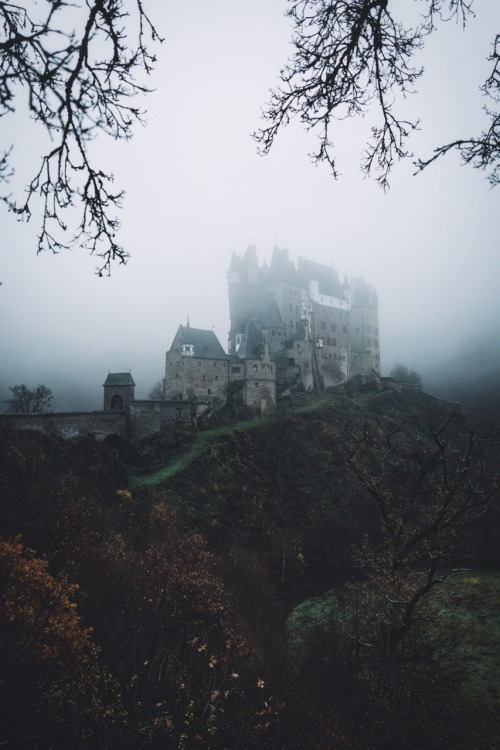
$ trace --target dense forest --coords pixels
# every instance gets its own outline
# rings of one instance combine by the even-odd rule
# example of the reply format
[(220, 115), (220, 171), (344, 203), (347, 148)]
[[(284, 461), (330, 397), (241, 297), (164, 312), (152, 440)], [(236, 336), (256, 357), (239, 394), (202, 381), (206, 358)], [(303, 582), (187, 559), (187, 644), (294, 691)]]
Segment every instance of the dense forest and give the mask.
[(133, 450), (125, 445), (113, 450), (90, 437), (67, 442), (38, 432), (0, 431), (0, 746), (11, 749), (113, 748), (331, 750), (454, 748), (492, 750), (500, 743), (499, 688), (500, 575), (499, 454), (495, 427), (477, 429), (472, 419), (443, 402), (421, 394), (364, 392), (351, 384), (331, 394), (293, 396), (274, 416), (262, 421), (231, 422), (231, 415), (198, 431), (178, 425)]

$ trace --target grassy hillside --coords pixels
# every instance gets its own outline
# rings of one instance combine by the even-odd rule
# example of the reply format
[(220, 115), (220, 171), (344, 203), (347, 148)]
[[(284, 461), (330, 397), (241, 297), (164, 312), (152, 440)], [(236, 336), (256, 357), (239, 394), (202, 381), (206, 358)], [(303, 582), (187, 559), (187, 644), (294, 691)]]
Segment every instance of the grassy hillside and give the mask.
[[(272, 418), (222, 426), (192, 434), (163, 434), (149, 450), (163, 456), (163, 466), (153, 473), (124, 466), (92, 439), (64, 443), (38, 434), (0, 433), (0, 664), (0, 740), (7, 747), (192, 748), (349, 749), (492, 748), (498, 746), (497, 681), (491, 674), (498, 621), (498, 577), (475, 569), (496, 563), (499, 535), (496, 453), (491, 442), (471, 441), (469, 420), (443, 403), (422, 395), (350, 391), (295, 396)], [(405, 618), (405, 605), (429, 578), (429, 560), (441, 576), (455, 565), (474, 569), (419, 596), (409, 628), (397, 636), (393, 662), (386, 659), (389, 641)]]

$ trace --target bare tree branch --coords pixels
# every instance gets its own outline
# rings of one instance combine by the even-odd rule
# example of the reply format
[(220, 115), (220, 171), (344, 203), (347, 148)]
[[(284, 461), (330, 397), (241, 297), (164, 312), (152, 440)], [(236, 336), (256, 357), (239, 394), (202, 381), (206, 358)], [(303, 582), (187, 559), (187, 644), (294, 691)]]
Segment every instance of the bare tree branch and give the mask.
[[(415, 93), (415, 84), (424, 69), (413, 64), (413, 55), (424, 46), (425, 38), (435, 30), (438, 22), (453, 20), (464, 27), (469, 17), (473, 15), (473, 0), (424, 0), (419, 22), (407, 28), (395, 19), (399, 4), (386, 0), (289, 0), (290, 6), (287, 15), (292, 21), (294, 29), (292, 42), (296, 50), (279, 75), (279, 87), (271, 91), (271, 98), (262, 115), (267, 125), (253, 134), (262, 155), (269, 152), (279, 131), (295, 117), (299, 118), (307, 129), (318, 132), (318, 148), (310, 157), (316, 162), (327, 161), (335, 178), (339, 176), (334, 138), (336, 121), (369, 114), (377, 119), (371, 130), (371, 137), (362, 155), (361, 166), (366, 175), (374, 175), (381, 186), (387, 190), (389, 173), (397, 160), (412, 156), (407, 146), (409, 135), (420, 126), (417, 119), (408, 120), (397, 110), (408, 93)], [(491, 169), (489, 180), (493, 187), (500, 180), (500, 114), (496, 107), (500, 99), (499, 38), (497, 34), (490, 59), (493, 63), (493, 71), (482, 88), (483, 93), (496, 105), (484, 108), (491, 122), (489, 129), (474, 138), (460, 139), (439, 147), (430, 159), (415, 161), (418, 172), (451, 150), (458, 150), (464, 163), (483, 169)]]
[[(99, 275), (110, 272), (113, 261), (126, 262), (128, 254), (117, 242), (118, 219), (112, 214), (122, 205), (124, 190), (112, 190), (113, 176), (94, 166), (89, 155), (89, 143), (99, 133), (106, 133), (116, 140), (130, 140), (134, 123), (143, 123), (143, 112), (131, 103), (134, 97), (150, 91), (140, 80), (140, 73), (149, 74), (155, 61), (147, 46), (147, 38), (154, 42), (159, 41), (158, 34), (144, 11), (141, 0), (86, 0), (86, 17), (81, 31), (66, 31), (74, 6), (64, 0), (46, 0), (33, 10), (38, 16), (30, 15), (24, 4), (0, 2), (0, 117), (13, 113), (15, 101), (25, 94), (32, 117), (50, 134), (54, 146), (42, 156), (40, 165), (27, 187), (26, 199), (21, 202), (4, 197), (10, 209), (21, 218), (30, 220), (34, 196), (41, 196), (43, 206), (38, 251), (49, 250), (56, 253), (65, 248), (83, 247), (100, 258)], [(0, 179), (6, 180), (10, 173), (6, 153), (0, 165)], [(72, 209), (78, 210), (80, 217), (71, 233), (68, 224), (73, 214)]]

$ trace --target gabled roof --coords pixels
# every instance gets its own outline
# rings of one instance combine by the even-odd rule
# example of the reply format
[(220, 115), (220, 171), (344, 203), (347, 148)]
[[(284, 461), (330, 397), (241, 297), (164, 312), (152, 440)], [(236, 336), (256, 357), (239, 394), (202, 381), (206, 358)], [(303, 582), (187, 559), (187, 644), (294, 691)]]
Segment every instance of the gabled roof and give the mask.
[(347, 299), (344, 286), (341, 282), (336, 271), (332, 267), (302, 258), (298, 258), (298, 273), (301, 279), (303, 286), (307, 288), (307, 282), (312, 281), (317, 281), (319, 292), (326, 295), (340, 299)]
[(103, 386), (135, 386), (135, 382), (134, 382), (130, 372), (125, 373), (109, 373)]
[(170, 351), (174, 351), (184, 344), (190, 344), (194, 346), (194, 357), (205, 359), (228, 359), (228, 357), (216, 336), (214, 332), (215, 331), (193, 328), (188, 323), (186, 326), (180, 325), (171, 347)]

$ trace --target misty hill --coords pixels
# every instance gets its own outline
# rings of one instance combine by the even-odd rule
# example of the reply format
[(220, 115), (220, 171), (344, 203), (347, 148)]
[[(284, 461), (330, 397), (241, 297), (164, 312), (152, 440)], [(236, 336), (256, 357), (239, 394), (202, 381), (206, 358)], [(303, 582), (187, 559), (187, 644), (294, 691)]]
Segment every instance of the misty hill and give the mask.
[(444, 358), (440, 361), (424, 365), (421, 370), (426, 390), (448, 400), (460, 402), (467, 411), (483, 415), (496, 415), (497, 420), (500, 415), (500, 392), (498, 385), (500, 378), (500, 335), (496, 327), (483, 332), (480, 336), (464, 340), (453, 355)]
[[(476, 574), (472, 602), (469, 583), (457, 582), (435, 610), (483, 612), (481, 621), (464, 631), (457, 616), (447, 615), (443, 633), (427, 604), (421, 614), (433, 627), (412, 629), (398, 677), (398, 689), (389, 689), (378, 669), (377, 649), (365, 650), (359, 644), (379, 632), (378, 593), (386, 584), (387, 570), (383, 571), (390, 518), (381, 521), (377, 498), (396, 499), (393, 512), (413, 493), (414, 502), (400, 519), (406, 534), (419, 525), (421, 511), (433, 512), (432, 499), (465, 476), (463, 460), (476, 467), (467, 416), (428, 396), (393, 392), (359, 392), (351, 384), (345, 390), (319, 396), (296, 395), (275, 417), (189, 434), (182, 425), (159, 437), (166, 452), (166, 466), (152, 475), (124, 465), (105, 446), (90, 438), (64, 442), (40, 433), (0, 432), (0, 597), (1, 728), (7, 746), (28, 735), (34, 748), (249, 748), (288, 749), (319, 748), (470, 748), (478, 736), (487, 750), (497, 746), (499, 724), (493, 698), (499, 686), (474, 671), (474, 686), (466, 669), (468, 654), (453, 658), (457, 642), (481, 641), (484, 659), (498, 659), (488, 645), (492, 638), (498, 592), (495, 581)], [(498, 496), (492, 508), (457, 531), (453, 555), (462, 563), (495, 565), (498, 546)], [(474, 487), (488, 483), (498, 467), (491, 464), (490, 443), (479, 444), (488, 475), (474, 475)], [(355, 602), (361, 637), (357, 647), (346, 635)], [(418, 566), (407, 573), (401, 595), (420, 579)], [(426, 543), (435, 545), (446, 536), (445, 529)], [(463, 482), (455, 496), (465, 498), (468, 488)]]

